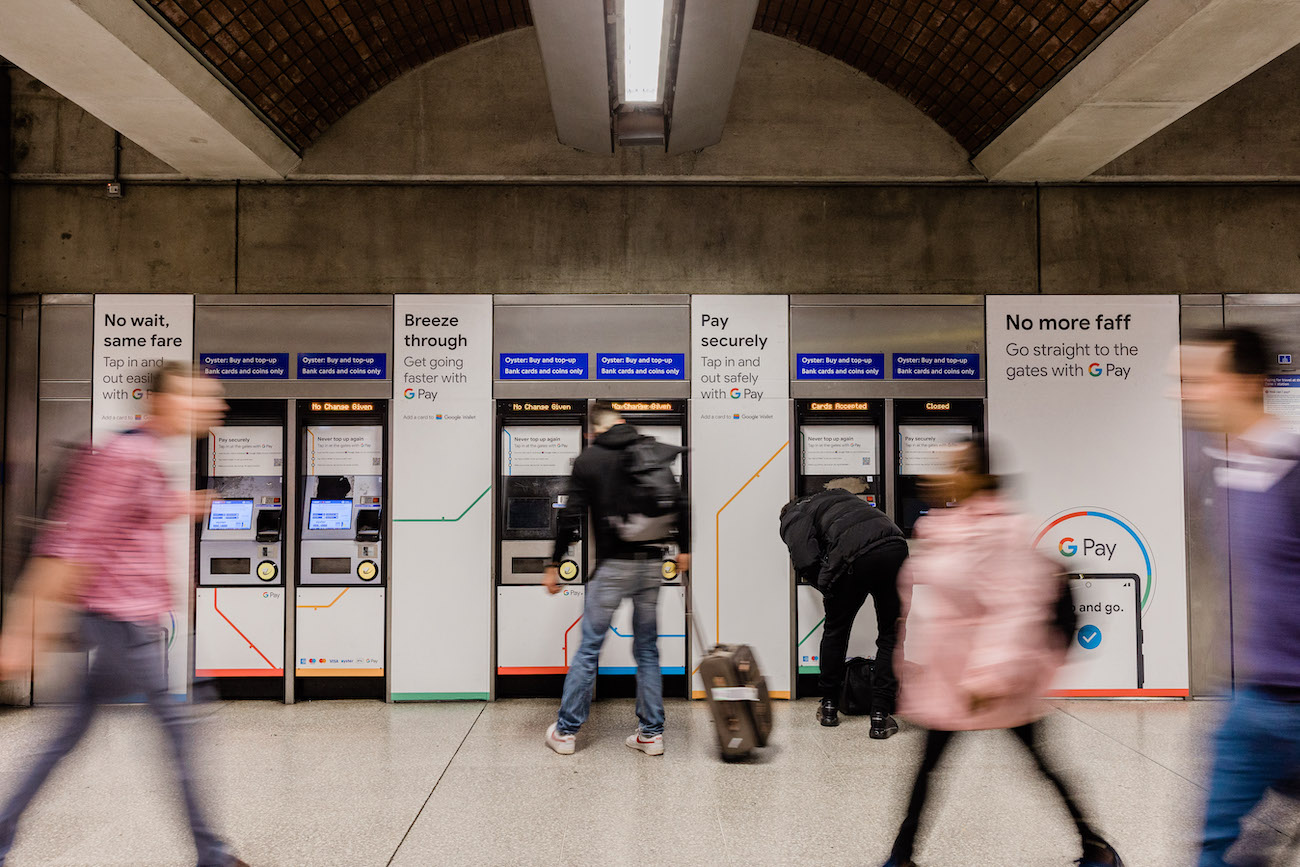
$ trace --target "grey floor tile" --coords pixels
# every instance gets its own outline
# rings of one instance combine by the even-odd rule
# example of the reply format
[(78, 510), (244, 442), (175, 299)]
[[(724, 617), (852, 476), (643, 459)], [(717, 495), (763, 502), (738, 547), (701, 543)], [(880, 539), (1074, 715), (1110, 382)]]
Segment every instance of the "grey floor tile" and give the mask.
[[(711, 720), (702, 702), (669, 701), (665, 757), (649, 758), (623, 746), (636, 721), (631, 700), (598, 701), (572, 758), (547, 751), (541, 737), (556, 713), (556, 702), (516, 700), (488, 704), (386, 705), (377, 702), (217, 703), (197, 708), (195, 764), (216, 824), (253, 865), (468, 865), (528, 864), (875, 865), (883, 861), (902, 813), (925, 734), (909, 725), (887, 742), (869, 740), (867, 719), (848, 718), (836, 729), (816, 725), (813, 701), (777, 703), (775, 741), (752, 762), (732, 765), (719, 762)], [(1203, 702), (1058, 702), (1044, 724), (1043, 746), (1090, 814), (1134, 867), (1190, 866), (1204, 797), (1205, 743), (1223, 707)], [(191, 865), (193, 855), (159, 734), (141, 708), (108, 708), (26, 816), (11, 866)], [(1068, 864), (1078, 855), (1069, 820), (1054, 793), (1007, 732), (963, 734), (939, 769), (918, 855), (927, 867), (1048, 867)], [(0, 797), (8, 793), (31, 754), (57, 723), (57, 709), (0, 710)], [(1251, 818), (1254, 846), (1288, 845), (1300, 818), (1296, 803), (1276, 801)]]
[[(194, 727), (195, 770), (215, 825), (245, 859), (256, 865), (384, 865), (482, 708), (481, 704), (454, 704), (430, 708), (374, 702), (317, 702), (288, 706), (266, 701), (199, 707)], [(161, 737), (142, 708), (115, 707), (104, 710), (78, 750), (58, 770), (24, 819), (10, 863), (15, 867), (30, 865), (193, 865), (194, 854)], [(14, 784), (14, 771), (28, 764), (26, 756), (44, 740), (60, 711), (38, 709), (24, 712), (45, 722), (14, 733), (0, 717), (6, 771), (0, 793), (6, 796)]]

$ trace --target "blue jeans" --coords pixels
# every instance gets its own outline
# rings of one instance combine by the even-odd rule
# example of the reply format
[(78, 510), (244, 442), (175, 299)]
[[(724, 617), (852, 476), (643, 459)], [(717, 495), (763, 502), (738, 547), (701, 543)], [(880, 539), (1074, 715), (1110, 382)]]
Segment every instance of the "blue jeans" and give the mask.
[(143, 693), (153, 714), (163, 726), (168, 737), (197, 850), (199, 867), (223, 867), (233, 860), (223, 844), (206, 823), (200, 809), (188, 762), (187, 708), (168, 695), (162, 627), (156, 625), (115, 620), (85, 612), (78, 627), (82, 646), (94, 653), (75, 702), (57, 735), (47, 744), (0, 813), (0, 865), (4, 861), (13, 844), (19, 818), (59, 761), (71, 752), (88, 729), (98, 704)]
[(1226, 854), (1239, 837), (1241, 820), (1259, 803), (1268, 789), (1294, 775), (1300, 768), (1300, 703), (1279, 700), (1255, 688), (1248, 687), (1237, 690), (1228, 714), (1215, 738), (1210, 787), (1199, 867), (1224, 867)]
[(660, 560), (605, 560), (599, 564), (586, 588), (581, 643), (570, 665), (565, 681), (556, 730), (562, 734), (575, 734), (588, 717), (601, 649), (615, 613), (623, 599), (631, 598), (633, 605), (633, 646), (637, 667), (637, 697), (636, 710), (641, 733), (650, 736), (662, 734), (664, 726), (663, 690), (657, 643), (657, 603), (661, 587)]

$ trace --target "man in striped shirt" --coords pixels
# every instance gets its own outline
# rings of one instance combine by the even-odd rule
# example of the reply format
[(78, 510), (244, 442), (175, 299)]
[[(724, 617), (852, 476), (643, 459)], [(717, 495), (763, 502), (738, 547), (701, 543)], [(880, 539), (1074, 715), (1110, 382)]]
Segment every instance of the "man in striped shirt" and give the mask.
[[(1227, 451), (1215, 473), (1227, 509), (1229, 554), (1234, 592), (1244, 603), (1234, 615), (1236, 654), (1234, 696), (1227, 715), (1216, 735), (1199, 867), (1225, 867), (1228, 853), (1241, 834), (1241, 820), (1256, 807), (1269, 787), (1291, 784), (1300, 776), (1300, 437), (1264, 409), (1264, 389), (1274, 356), (1260, 332), (1244, 328), (1231, 328), (1186, 342), (1181, 349), (1181, 392), (1185, 421), (1194, 428), (1227, 435)], [(1236, 864), (1262, 864), (1253, 853), (1242, 853), (1248, 860), (1232, 860)]]
[(148, 392), (148, 416), (138, 429), (117, 435), (96, 450), (84, 449), (70, 464), (55, 499), (48, 528), (37, 541), (33, 557), (15, 592), (0, 640), (0, 678), (31, 670), (33, 606), (43, 600), (71, 600), (80, 611), (78, 633), (83, 648), (94, 652), (70, 714), (62, 728), (31, 767), (0, 814), (0, 865), (12, 846), (18, 819), (56, 764), (73, 749), (88, 728), (98, 703), (142, 695), (168, 735), (197, 849), (199, 867), (225, 867), (242, 864), (207, 825), (199, 805), (189, 767), (185, 708), (168, 696), (162, 618), (175, 607), (166, 559), (166, 526), (178, 517), (203, 515), (208, 503), (208, 493), (179, 491), (169, 486), (162, 463), (166, 437), (192, 437), (220, 422), (225, 410), (220, 382), (195, 375), (186, 363), (167, 363), (157, 372)]

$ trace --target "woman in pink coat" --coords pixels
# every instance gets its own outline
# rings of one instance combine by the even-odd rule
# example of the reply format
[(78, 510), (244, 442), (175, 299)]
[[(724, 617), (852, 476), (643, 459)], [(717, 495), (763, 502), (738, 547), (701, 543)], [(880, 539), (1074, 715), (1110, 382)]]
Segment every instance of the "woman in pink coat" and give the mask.
[(933, 479), (934, 499), (949, 504), (949, 508), (936, 509), (918, 523), (911, 555), (899, 580), (906, 626), (899, 674), (902, 685), (900, 714), (928, 728), (924, 757), (915, 781), (908, 809), (886, 867), (910, 865), (930, 777), (956, 731), (1010, 729), (1060, 793), (1080, 833), (1084, 867), (1123, 864), (1114, 849), (1087, 825), (1078, 806), (1036, 747), (1035, 732), (1047, 709), (1042, 697), (1065, 659), (1066, 643), (1049, 621), (1060, 590), (1053, 565), (1029, 547), (1031, 528), (1011, 508), (988, 469), (987, 454), (981, 442), (971, 442), (954, 449), (952, 474)]

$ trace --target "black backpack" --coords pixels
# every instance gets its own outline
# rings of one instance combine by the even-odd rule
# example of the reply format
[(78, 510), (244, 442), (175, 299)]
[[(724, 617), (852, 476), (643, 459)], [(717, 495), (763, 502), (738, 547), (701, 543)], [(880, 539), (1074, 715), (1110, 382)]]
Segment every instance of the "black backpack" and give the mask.
[(642, 435), (623, 449), (623, 468), (624, 482), (620, 495), (621, 515), (611, 515), (608, 520), (619, 537), (626, 542), (654, 542), (669, 538), (672, 534), (681, 509), (683, 497), (680, 484), (673, 473), (673, 462), (687, 449), (658, 441), (652, 437)]
[(846, 660), (844, 680), (839, 709), (841, 713), (848, 715), (869, 715), (872, 711), (872, 680), (875, 661), (869, 658), (855, 657)]

